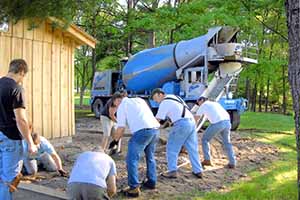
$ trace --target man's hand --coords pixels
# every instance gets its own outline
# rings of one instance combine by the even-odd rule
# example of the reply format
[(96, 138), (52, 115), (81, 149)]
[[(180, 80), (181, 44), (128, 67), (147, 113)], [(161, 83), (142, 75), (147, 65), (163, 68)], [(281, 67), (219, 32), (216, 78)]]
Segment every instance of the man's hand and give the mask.
[(38, 149), (36, 145), (34, 144), (28, 144), (28, 151), (30, 155), (37, 153)]
[(60, 175), (60, 176), (64, 177), (68, 177), (68, 173), (64, 170), (63, 169), (59, 169), (58, 172)]

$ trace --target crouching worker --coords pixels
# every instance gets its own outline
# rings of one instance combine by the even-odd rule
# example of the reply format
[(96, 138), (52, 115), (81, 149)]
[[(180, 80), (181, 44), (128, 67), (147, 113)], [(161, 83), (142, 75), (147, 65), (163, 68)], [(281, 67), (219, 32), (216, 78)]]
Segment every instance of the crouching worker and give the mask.
[(104, 153), (103, 149), (99, 147), (98, 151), (88, 151), (80, 154), (77, 159), (72, 170), (68, 183), (68, 187), (67, 192), (70, 199), (75, 200), (82, 200), (95, 199), (99, 200), (108, 199), (116, 194), (116, 168), (115, 163), (111, 157)]
[(26, 152), (28, 152), (28, 147), (27, 142), (23, 141), (24, 154), (23, 161), (24, 166), (27, 174), (32, 175), (36, 174), (38, 171), (38, 167), (43, 167), (46, 171), (51, 172), (53, 172), (58, 171), (61, 176), (67, 176), (67, 174), (63, 169), (61, 160), (59, 156), (52, 145), (46, 138), (41, 136), (36, 133), (31, 134), (34, 144), (37, 145), (38, 149), (37, 153), (33, 155), (30, 155)]
[(126, 196), (131, 197), (138, 197), (140, 193), (140, 187), (138, 167), (139, 161), (144, 151), (147, 165), (147, 173), (146, 171), (147, 180), (143, 180), (142, 187), (144, 189), (155, 189), (157, 180), (156, 169), (156, 163), (154, 155), (159, 134), (159, 124), (146, 102), (140, 98), (132, 98), (124, 97), (121, 95), (113, 95), (113, 102), (117, 107), (117, 130), (113, 137), (117, 142), (123, 135), (127, 124), (132, 134), (132, 136), (128, 142), (128, 150), (126, 159), (128, 178), (128, 188), (123, 191)]

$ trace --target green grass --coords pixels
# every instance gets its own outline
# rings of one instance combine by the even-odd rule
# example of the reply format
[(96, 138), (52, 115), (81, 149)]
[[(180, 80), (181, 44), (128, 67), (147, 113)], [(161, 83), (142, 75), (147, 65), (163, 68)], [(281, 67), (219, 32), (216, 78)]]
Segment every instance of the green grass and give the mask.
[(75, 117), (76, 119), (90, 117), (95, 117), (94, 113), (92, 113), (90, 109), (75, 109)]
[(272, 200), (290, 200), (297, 199), (297, 187), (296, 182), (297, 172), (295, 136), (294, 137), (293, 130), (294, 130), (292, 117), (275, 114), (261, 113), (256, 113), (246, 112), (241, 118), (241, 122), (240, 129), (256, 129), (246, 133), (242, 133), (247, 137), (253, 137), (260, 141), (278, 146), (280, 153), (279, 160), (269, 163), (266, 167), (266, 172), (254, 171), (248, 174), (250, 181), (240, 181), (237, 183), (231, 185), (229, 192), (212, 192), (206, 193), (196, 192), (196, 198), (194, 193), (193, 195), (193, 199), (202, 200), (211, 200), (215, 199), (220, 200), (263, 200), (267, 199)]
[[(90, 96), (84, 96), (83, 99), (83, 105), (87, 105), (86, 106), (90, 105)], [(74, 101), (75, 99), (75, 105), (79, 105), (80, 101), (80, 96), (77, 95), (75, 95), (74, 99), (75, 97)]]

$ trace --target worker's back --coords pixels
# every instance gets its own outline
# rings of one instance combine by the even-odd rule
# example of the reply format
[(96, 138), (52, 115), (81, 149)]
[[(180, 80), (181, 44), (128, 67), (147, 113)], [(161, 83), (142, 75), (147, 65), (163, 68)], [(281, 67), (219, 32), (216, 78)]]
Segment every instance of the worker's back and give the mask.
[(217, 102), (209, 101), (207, 100), (202, 104), (196, 114), (200, 116), (204, 114), (212, 124), (214, 124), (224, 120), (230, 120), (230, 117), (227, 111)]
[(93, 152), (89, 151), (80, 154), (77, 159), (72, 170), (68, 183), (85, 183), (94, 184), (99, 186), (103, 188), (107, 188), (106, 180), (108, 176), (115, 175), (116, 175), (116, 167), (114, 162), (111, 157), (106, 154), (103, 152)]

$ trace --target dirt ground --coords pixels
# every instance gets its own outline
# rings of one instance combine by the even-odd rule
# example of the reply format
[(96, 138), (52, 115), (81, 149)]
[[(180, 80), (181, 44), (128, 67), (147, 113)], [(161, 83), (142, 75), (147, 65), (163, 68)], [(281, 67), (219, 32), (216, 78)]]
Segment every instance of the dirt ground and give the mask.
[[(227, 185), (241, 180), (248, 179), (247, 173), (254, 169), (259, 169), (263, 174), (265, 164), (277, 159), (279, 154), (278, 150), (273, 146), (256, 141), (250, 138), (241, 136), (241, 131), (232, 132), (231, 138), (237, 158), (238, 164), (236, 169), (227, 169), (223, 167), (228, 163), (227, 158), (223, 152), (221, 140), (219, 137), (212, 140), (211, 145), (212, 156), (214, 165), (211, 167), (206, 167), (204, 173), (204, 179), (196, 179), (191, 173), (191, 166), (188, 164), (180, 168), (178, 179), (166, 179), (158, 175), (158, 180), (157, 189), (153, 191), (142, 191), (142, 195), (139, 199), (170, 199), (174, 197), (182, 196), (182, 193), (192, 193), (196, 191), (228, 191)], [(57, 152), (61, 156), (63, 163), (65, 169), (70, 172), (76, 158), (78, 154), (84, 151), (92, 150), (96, 146), (100, 145), (102, 135), (98, 132), (102, 131), (100, 121), (93, 118), (82, 118), (76, 120), (76, 134), (72, 139), (72, 143), (61, 145), (56, 147)], [(26, 180), (29, 182), (35, 182), (39, 184), (59, 190), (66, 191), (67, 178), (60, 177), (55, 173), (51, 173), (39, 172), (37, 180)], [(127, 142), (130, 138), (128, 136), (123, 139), (122, 146), (122, 154), (112, 158), (116, 161), (118, 175), (117, 180), (118, 191), (127, 186), (127, 175), (125, 159), (127, 150)], [(161, 140), (157, 146), (156, 154), (157, 168), (158, 174), (166, 171), (165, 145)], [(145, 178), (146, 166), (144, 158), (142, 158), (139, 169), (141, 181)], [(179, 158), (179, 165), (186, 163), (189, 159), (187, 154), (181, 154)], [(167, 131), (162, 129), (161, 133), (162, 137), (167, 137)], [(200, 157), (203, 158), (201, 144), (199, 147), (200, 153)], [(121, 193), (114, 199), (120, 199), (124, 198)], [(199, 132), (199, 145), (201, 139), (203, 133)]]

